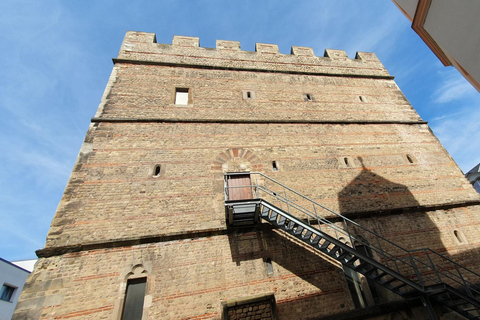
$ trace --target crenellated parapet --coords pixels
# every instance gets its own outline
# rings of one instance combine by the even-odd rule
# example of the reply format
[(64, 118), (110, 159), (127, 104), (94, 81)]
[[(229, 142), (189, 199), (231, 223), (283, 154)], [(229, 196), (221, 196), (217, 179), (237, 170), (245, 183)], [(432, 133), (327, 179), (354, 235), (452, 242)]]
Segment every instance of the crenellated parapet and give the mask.
[(369, 77), (391, 77), (374, 53), (357, 52), (354, 60), (350, 59), (345, 51), (339, 50), (326, 49), (322, 57), (315, 56), (313, 48), (295, 46), (291, 46), (291, 54), (280, 54), (278, 45), (274, 44), (255, 43), (255, 52), (241, 50), (239, 41), (216, 40), (216, 49), (200, 47), (199, 37), (174, 36), (171, 44), (162, 44), (156, 43), (156, 38), (154, 33), (128, 31), (125, 37), (116, 62), (156, 63), (161, 64), (180, 64), (195, 67), (280, 72), (291, 73), (335, 75)]

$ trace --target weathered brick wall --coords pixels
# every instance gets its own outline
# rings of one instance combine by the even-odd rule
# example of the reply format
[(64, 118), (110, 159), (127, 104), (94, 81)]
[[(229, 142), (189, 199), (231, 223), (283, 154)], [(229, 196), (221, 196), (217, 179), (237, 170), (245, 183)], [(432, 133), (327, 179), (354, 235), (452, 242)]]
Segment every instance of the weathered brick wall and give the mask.
[(228, 308), (228, 320), (251, 320), (249, 319), (269, 320), (273, 319), (272, 309), (272, 305), (268, 302), (264, 302), (260, 302), (246, 303), (247, 304), (233, 306)]
[[(342, 270), (337, 264), (302, 246), (273, 230), (244, 233), (237, 236), (229, 235), (157, 243), (145, 245), (79, 252), (40, 260), (28, 281), (26, 290), (17, 309), (16, 319), (77, 319), (112, 319), (124, 294), (127, 273), (140, 264), (147, 271), (147, 283), (146, 302), (148, 319), (220, 319), (222, 311), (222, 301), (265, 293), (275, 292), (280, 319), (307, 319), (315, 316), (332, 314), (353, 308)], [(265, 261), (269, 257), (273, 265), (273, 273), (268, 275)], [(310, 306), (328, 304), (329, 308), (318, 310)]]
[[(479, 198), (472, 188), (424, 125), (411, 125), (265, 124), (155, 123), (102, 123), (92, 131), (92, 151), (76, 166), (50, 230), (47, 246), (59, 246), (197, 230), (225, 228), (223, 201), (223, 172), (216, 158), (230, 148), (243, 148), (256, 156), (256, 171), (260, 171), (338, 212), (343, 213), (382, 210), (463, 202)], [(161, 164), (165, 171), (158, 178), (152, 175), (155, 164)], [(350, 168), (342, 164), (342, 159), (347, 156), (353, 159)], [(406, 158), (407, 153), (414, 156), (417, 162), (412, 164)], [(273, 171), (271, 161), (278, 161), (279, 171)], [(362, 157), (364, 169), (357, 157)]]
[[(154, 34), (128, 31), (102, 100), (85, 140), (52, 224), (42, 256), (23, 293), (15, 319), (119, 319), (128, 273), (143, 268), (148, 277), (144, 316), (150, 319), (221, 319), (223, 302), (274, 292), (279, 319), (305, 319), (333, 315), (353, 309), (354, 305), (341, 268), (324, 255), (314, 252), (264, 224), (249, 232), (233, 232), (226, 228), (224, 204), (224, 171), (259, 171), (409, 249), (430, 247), (473, 268), (477, 268), (479, 197), (451, 158), (408, 102), (374, 53), (358, 53), (356, 59), (349, 59), (342, 50), (326, 50), (325, 57), (316, 57), (310, 48), (292, 47), (292, 55), (279, 54), (276, 45), (257, 44), (255, 52), (241, 51), (238, 42), (217, 40), (217, 49), (200, 48), (197, 38), (175, 37), (172, 45), (156, 44)], [(174, 105), (175, 88), (189, 88), (189, 105)], [(274, 272), (267, 275), (265, 262), (267, 258), (273, 262)], [(245, 91), (253, 92), (252, 98), (245, 100)], [(354, 230), (362, 237), (372, 240), (360, 230)], [(154, 173), (156, 165), (162, 165), (157, 177)], [(278, 171), (273, 170), (272, 161), (276, 161)], [(332, 213), (318, 212), (330, 217)]]
[[(152, 65), (138, 65), (127, 63), (116, 64), (117, 70), (115, 84), (110, 92), (102, 115), (102, 119), (121, 118), (146, 119), (219, 120), (244, 120), (259, 121), (264, 120), (277, 121), (282, 120), (293, 121), (420, 121), (421, 119), (391, 79), (355, 78), (325, 75), (321, 76), (274, 73), (262, 73), (251, 71), (210, 70)], [(192, 105), (180, 106), (174, 104), (174, 87), (185, 87), (191, 90)], [(251, 90), (256, 95), (253, 99), (243, 99), (243, 90)], [(312, 101), (305, 101), (304, 94), (310, 94)], [(365, 101), (361, 102), (360, 95)]]

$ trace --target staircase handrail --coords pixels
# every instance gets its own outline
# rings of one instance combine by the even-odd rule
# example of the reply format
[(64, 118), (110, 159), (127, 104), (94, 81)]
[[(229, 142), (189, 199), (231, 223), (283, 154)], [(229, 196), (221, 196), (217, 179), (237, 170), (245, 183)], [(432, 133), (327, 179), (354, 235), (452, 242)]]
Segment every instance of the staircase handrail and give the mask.
[[(395, 264), (398, 272), (398, 268), (397, 261), (405, 264), (414, 269), (417, 278), (421, 285), (426, 286), (426, 279), (437, 284), (445, 282), (442, 278), (449, 279), (464, 288), (468, 295), (472, 295), (472, 291), (480, 295), (480, 276), (479, 274), (455, 262), (449, 258), (429, 248), (425, 248), (410, 250), (404, 248), (376, 233), (364, 227), (352, 220), (330, 209), (310, 198), (296, 191), (268, 176), (260, 172), (249, 172), (250, 176), (255, 175), (265, 178), (313, 204), (315, 210), (315, 205), (322, 209), (327, 211), (341, 219), (347, 228), (346, 230), (337, 226), (333, 223), (319, 214), (308, 209), (275, 192), (267, 187), (259, 184), (257, 178), (255, 184), (251, 183), (250, 187), (254, 187), (256, 196), (258, 199), (258, 191), (262, 191), (290, 206), (312, 218), (317, 220), (320, 226), (320, 222), (337, 232), (339, 232), (350, 238), (352, 247), (355, 241), (362, 243), (382, 256), (385, 260), (387, 267), (389, 259)], [(358, 237), (348, 231), (348, 223), (371, 235), (377, 242), (379, 247)], [(430, 257), (429, 253), (439, 258), (452, 264), (456, 272), (454, 273), (444, 267), (435, 264)], [(394, 255), (387, 252), (382, 248), (379, 239), (403, 252), (403, 255)], [(461, 270), (478, 279), (474, 284), (466, 279), (462, 274)], [(419, 273), (419, 266), (429, 269), (434, 276)], [(420, 251), (424, 253), (428, 259), (428, 263), (422, 261), (416, 257)], [(249, 186), (242, 186), (230, 187), (225, 184), (225, 200), (228, 200), (228, 188), (241, 188)], [(246, 173), (226, 173), (225, 176), (243, 175)], [(401, 258), (403, 256), (408, 259)]]

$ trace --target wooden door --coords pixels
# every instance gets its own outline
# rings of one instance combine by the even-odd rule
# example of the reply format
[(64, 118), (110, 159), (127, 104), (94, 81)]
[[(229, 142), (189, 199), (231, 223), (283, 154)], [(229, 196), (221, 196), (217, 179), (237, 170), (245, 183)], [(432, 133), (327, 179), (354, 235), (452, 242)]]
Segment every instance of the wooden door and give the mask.
[(252, 199), (252, 192), (250, 174), (241, 174), (239, 175), (235, 175), (227, 176), (228, 196), (228, 200), (233, 200)]

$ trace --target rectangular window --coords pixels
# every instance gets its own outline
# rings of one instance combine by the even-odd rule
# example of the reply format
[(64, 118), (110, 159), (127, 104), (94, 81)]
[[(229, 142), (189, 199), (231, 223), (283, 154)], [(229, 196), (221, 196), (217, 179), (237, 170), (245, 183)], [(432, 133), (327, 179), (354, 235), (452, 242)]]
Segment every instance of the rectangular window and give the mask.
[(3, 284), (0, 294), (0, 300), (9, 301), (11, 301), (13, 294), (16, 288), (8, 285), (7, 284)]
[(143, 308), (146, 288), (146, 277), (142, 277), (144, 278), (131, 279), (127, 281), (126, 293), (123, 311), (122, 316), (122, 320), (137, 320), (142, 319)]
[(188, 105), (189, 99), (189, 89), (187, 88), (176, 88), (175, 95), (175, 104), (178, 105)]

